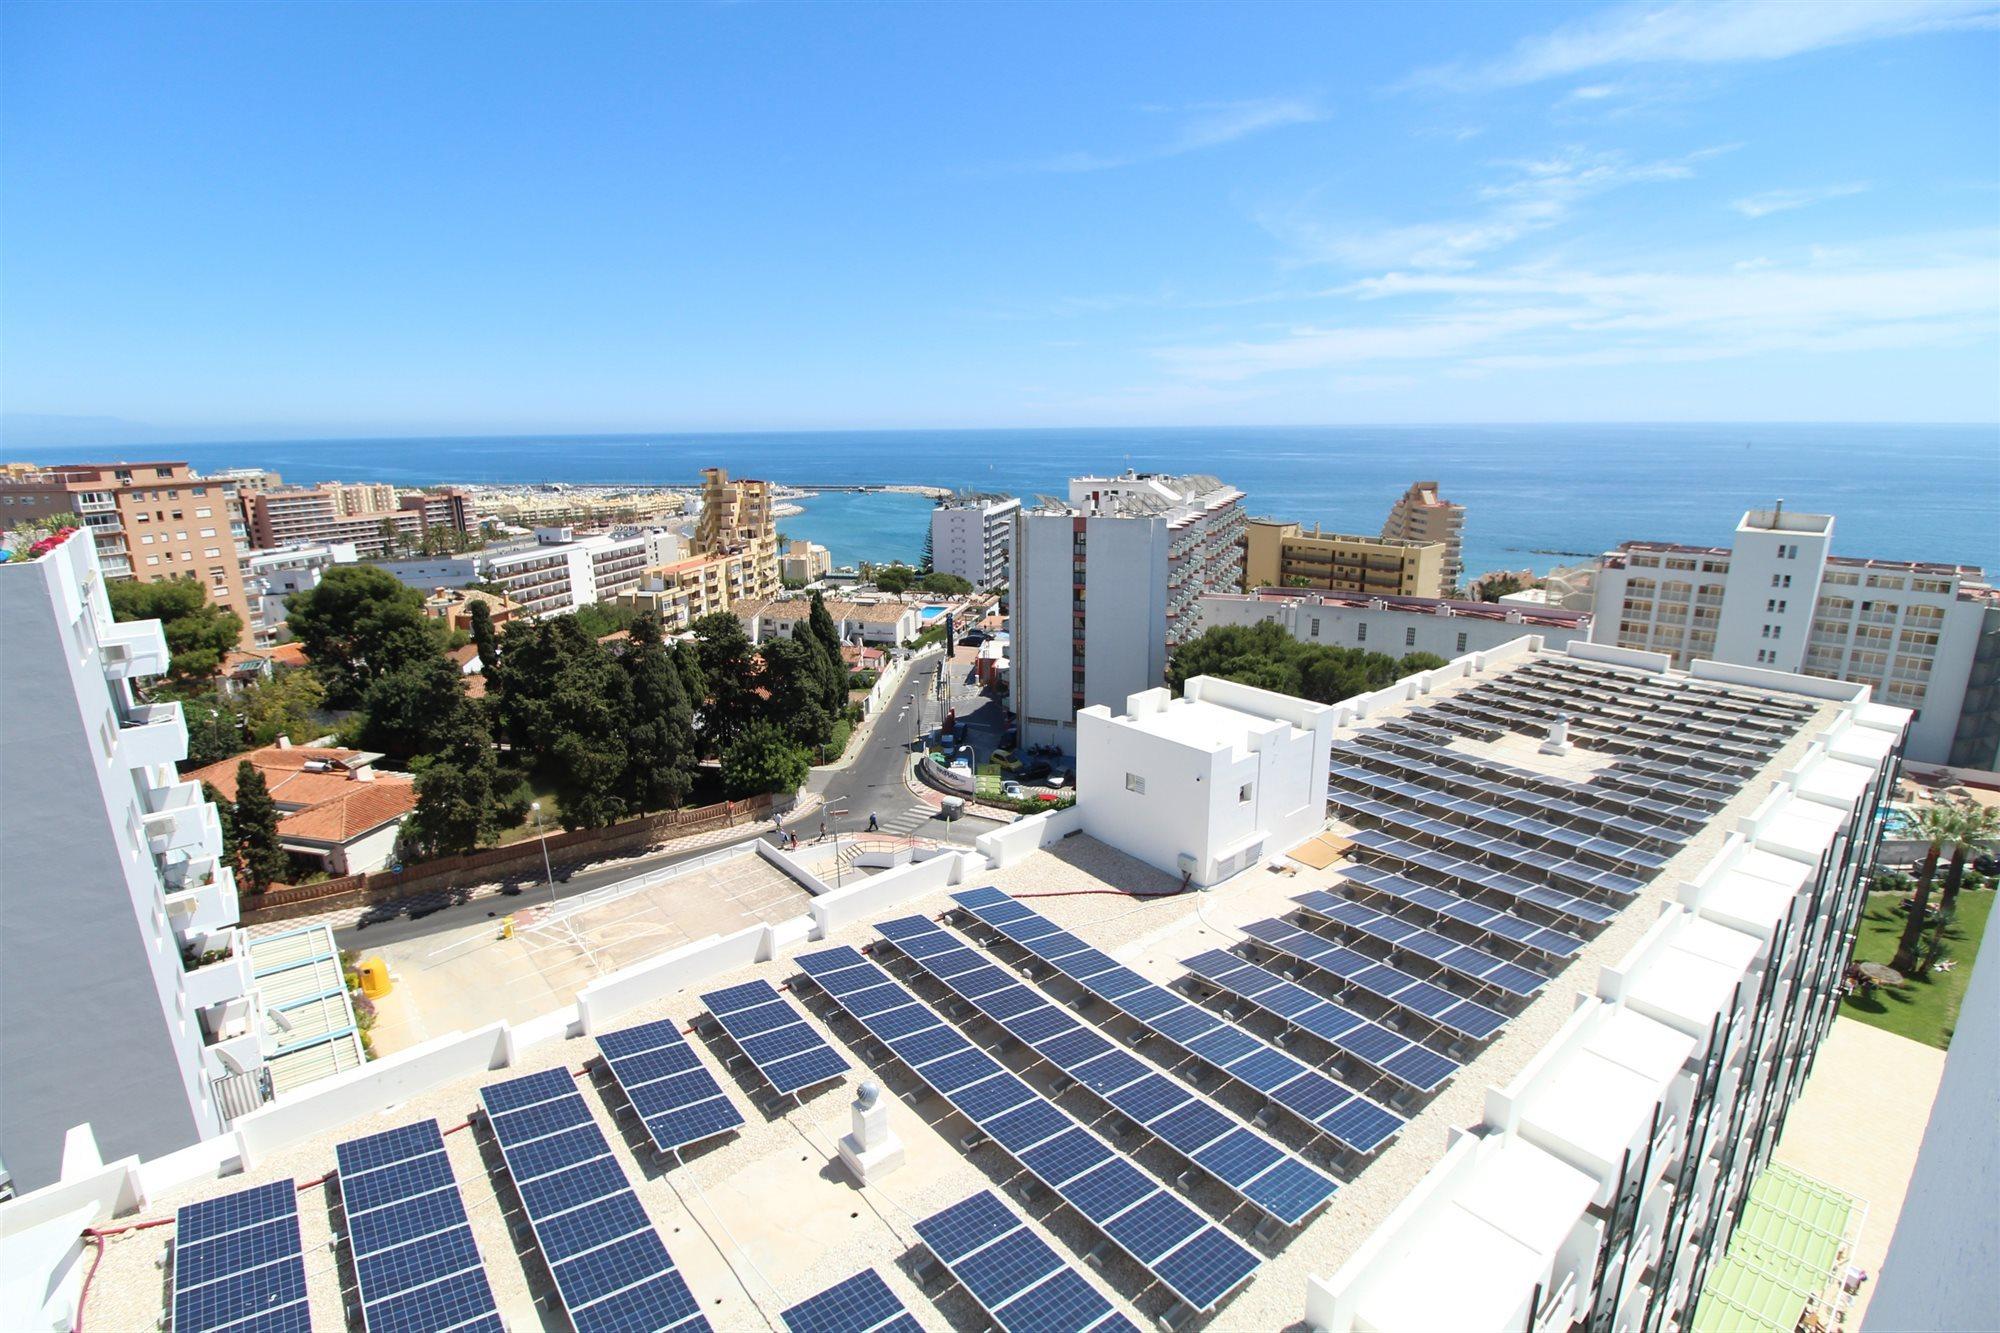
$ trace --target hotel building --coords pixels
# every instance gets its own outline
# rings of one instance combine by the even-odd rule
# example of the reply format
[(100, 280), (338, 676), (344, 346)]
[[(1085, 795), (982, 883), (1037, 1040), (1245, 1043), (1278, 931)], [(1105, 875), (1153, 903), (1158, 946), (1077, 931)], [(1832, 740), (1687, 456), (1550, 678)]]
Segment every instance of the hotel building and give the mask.
[(930, 541), (931, 569), (964, 578), (978, 588), (993, 588), (1006, 580), (1011, 556), (1015, 516), (1022, 507), (1018, 497), (970, 495), (941, 500), (931, 515)]
[(778, 548), (770, 484), (762, 480), (740, 479), (731, 482), (725, 469), (706, 467), (703, 471), (702, 508), (698, 518), (693, 545), (694, 554), (703, 556), (742, 555), (748, 586), (745, 596), (757, 598), (774, 598), (782, 588), (778, 567)]
[(1129, 472), (1121, 476), (1073, 478), (1068, 499), (1017, 512), (1011, 570), (1012, 661), (1010, 687), (1024, 745), (1053, 744), (1073, 754), (1076, 710), (1096, 704), (1113, 705), (1164, 682), (1170, 649), (1199, 632), (1201, 597), (1241, 587), (1244, 522), (1240, 492), (1209, 475), (1173, 476)]
[(327, 570), (341, 564), (357, 563), (358, 555), (352, 543), (324, 544), (305, 543), (289, 547), (265, 550), (247, 549), (240, 553), (240, 573), (252, 616), (251, 625), (259, 646), (267, 646), (276, 640), (286, 623), (286, 598), (294, 593), (318, 588)]
[(1425, 543), (1440, 542), (1446, 547), (1439, 574), (1445, 592), (1462, 588), (1465, 575), (1462, 553), (1462, 537), (1465, 509), (1463, 505), (1442, 499), (1437, 481), (1420, 481), (1413, 484), (1394, 504), (1381, 530), (1381, 537)]
[(92, 534), (104, 578), (150, 582), (170, 578), (196, 581), (211, 602), (237, 615), (243, 621), (242, 644), (253, 645), (255, 617), (242, 586), (236, 539), (232, 531), (234, 486), (197, 476), (184, 461), (93, 465), (66, 465), (0, 477), (0, 527), (12, 526), (11, 520), (65, 512), (77, 513)]
[(364, 559), (392, 554), (399, 545), (419, 543), (432, 528), (466, 532), (476, 529), (470, 496), (452, 489), (410, 493), (398, 498), (394, 488), (383, 485), (348, 485), (333, 483), (317, 487), (265, 491), (248, 496), (251, 531), (257, 547), (267, 548), (301, 544), (352, 544)]
[(1449, 659), (1470, 652), (1486, 651), (1528, 634), (1539, 636), (1550, 649), (1590, 637), (1592, 614), (1545, 607), (1414, 597), (1399, 597), (1268, 588), (1252, 594), (1210, 593), (1202, 599), (1202, 628), (1276, 622), (1298, 641), (1343, 648), (1359, 648), (1399, 658), (1412, 653), (1426, 653)]
[(1298, 523), (1268, 518), (1251, 518), (1246, 525), (1243, 591), (1294, 587), (1370, 595), (1437, 598), (1453, 585), (1443, 578), (1447, 548), (1443, 542), (1357, 536), (1303, 530)]
[(1832, 556), (1833, 516), (1785, 511), (1781, 505), (1744, 514), (1727, 548), (1630, 541), (1604, 556), (1596, 585), (1594, 639), (1657, 653), (1677, 667), (1701, 658), (1867, 684), (1883, 702), (1915, 710), (1908, 753), (1914, 761), (1987, 769), (2000, 766), (2000, 600), (1977, 567)]
[(59, 1177), (71, 1128), (87, 1121), (106, 1156), (162, 1155), (223, 1132), (233, 1112), (264, 1100), (267, 1041), (264, 1008), (216, 810), (174, 767), (187, 753), (187, 731), (180, 702), (141, 704), (133, 682), (167, 671), (169, 653), (159, 621), (113, 622), (96, 545), (80, 532), (36, 559), (0, 564), (0, 636), (7, 644), (6, 679), (0, 691), (0, 734), (6, 737), (6, 760), (0, 764), (0, 880), (4, 880), (6, 924), (0, 931), (0, 1156), (19, 1189), (35, 1188)]

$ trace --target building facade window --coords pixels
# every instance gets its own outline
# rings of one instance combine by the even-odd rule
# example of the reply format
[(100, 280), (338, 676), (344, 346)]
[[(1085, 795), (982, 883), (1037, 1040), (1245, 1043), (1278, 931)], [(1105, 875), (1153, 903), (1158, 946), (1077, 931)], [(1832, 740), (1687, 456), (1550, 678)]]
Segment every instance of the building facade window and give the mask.
[(1141, 795), (1145, 794), (1145, 780), (1143, 776), (1128, 771), (1125, 775), (1125, 787), (1128, 792)]
[(1416, 638), (1416, 631), (1414, 627), (1406, 627), (1405, 642), (1405, 647), (1414, 646)]

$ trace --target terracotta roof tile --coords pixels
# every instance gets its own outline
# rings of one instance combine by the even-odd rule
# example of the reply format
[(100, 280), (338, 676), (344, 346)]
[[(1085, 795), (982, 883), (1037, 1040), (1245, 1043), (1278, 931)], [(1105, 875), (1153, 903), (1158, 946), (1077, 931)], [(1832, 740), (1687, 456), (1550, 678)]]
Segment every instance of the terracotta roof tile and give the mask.
[(413, 781), (384, 774), (370, 781), (348, 781), (345, 793), (282, 818), (277, 825), (280, 837), (332, 844), (346, 843), (407, 815), (417, 803)]

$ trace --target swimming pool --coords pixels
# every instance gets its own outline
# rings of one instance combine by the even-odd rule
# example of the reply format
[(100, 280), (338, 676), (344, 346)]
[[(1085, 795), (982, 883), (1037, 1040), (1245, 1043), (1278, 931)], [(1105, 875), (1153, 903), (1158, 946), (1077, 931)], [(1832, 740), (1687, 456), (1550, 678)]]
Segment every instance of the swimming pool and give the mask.
[(944, 614), (949, 609), (941, 605), (932, 605), (921, 608), (920, 613), (921, 619), (926, 622), (931, 621)]

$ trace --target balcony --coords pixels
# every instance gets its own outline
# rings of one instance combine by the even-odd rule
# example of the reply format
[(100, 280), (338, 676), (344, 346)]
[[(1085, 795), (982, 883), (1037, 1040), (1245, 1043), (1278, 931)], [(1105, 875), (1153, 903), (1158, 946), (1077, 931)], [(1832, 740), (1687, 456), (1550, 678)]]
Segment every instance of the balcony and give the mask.
[(215, 809), (204, 799), (199, 783), (176, 782), (168, 786), (151, 790), (147, 793), (142, 823), (151, 853), (157, 857), (170, 857), (175, 853), (185, 853), (189, 859), (218, 859), (221, 853), (221, 829)]
[(112, 624), (100, 632), (99, 641), (106, 674), (116, 679), (161, 675), (168, 670), (170, 657), (161, 623), (155, 619)]
[(185, 947), (183, 955), (183, 987), (189, 1005), (198, 1010), (211, 1009), (248, 996), (253, 984), (248, 936), (241, 930), (231, 928), (201, 937)]
[(127, 765), (134, 768), (150, 768), (157, 765), (173, 765), (187, 756), (188, 736), (181, 703), (176, 702), (135, 706), (128, 711), (119, 738), (121, 756)]
[(184, 943), (236, 924), (240, 917), (240, 904), (233, 870), (210, 857), (193, 858), (179, 857), (172, 859), (164, 875), (165, 887), (164, 907), (178, 939)]

